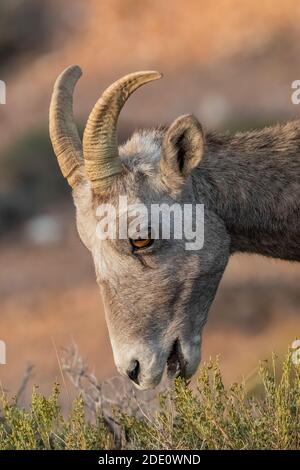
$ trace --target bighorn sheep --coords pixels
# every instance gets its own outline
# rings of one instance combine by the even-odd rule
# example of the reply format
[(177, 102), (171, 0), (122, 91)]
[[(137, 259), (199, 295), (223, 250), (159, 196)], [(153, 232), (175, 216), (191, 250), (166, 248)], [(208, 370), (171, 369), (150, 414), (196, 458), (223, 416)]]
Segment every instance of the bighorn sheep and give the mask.
[[(150, 71), (133, 73), (118, 80), (105, 91), (90, 114), (84, 133), (82, 146), (73, 118), (72, 98), (75, 85), (81, 75), (79, 66), (71, 66), (62, 73), (55, 83), (50, 109), (50, 135), (60, 168), (72, 188), (77, 214), (77, 227), (82, 241), (91, 252), (106, 308), (107, 322), (116, 365), (121, 373), (127, 375), (142, 389), (153, 387), (160, 382), (166, 364), (171, 375), (193, 376), (199, 364), (202, 331), (211, 304), (230, 255), (236, 252), (247, 252), (300, 262), (300, 121), (233, 135), (204, 132), (196, 118), (191, 115), (181, 116), (167, 128), (135, 132), (128, 142), (118, 148), (116, 130), (119, 113), (129, 96), (141, 85), (161, 77), (159, 73)], [(119, 195), (126, 195), (131, 202), (154, 203), (203, 203), (205, 208), (205, 237), (203, 249), (196, 251), (184, 250), (184, 239), (154, 240), (150, 237), (136, 240), (99, 240), (96, 234), (97, 217), (96, 208), (102, 201), (117, 205)]]

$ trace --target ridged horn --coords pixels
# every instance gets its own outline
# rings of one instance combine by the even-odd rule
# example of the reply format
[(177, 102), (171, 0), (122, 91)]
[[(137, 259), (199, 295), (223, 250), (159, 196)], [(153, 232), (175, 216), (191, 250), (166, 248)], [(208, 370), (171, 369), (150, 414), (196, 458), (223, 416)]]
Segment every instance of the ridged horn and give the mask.
[(132, 93), (141, 86), (151, 81), (159, 79), (162, 75), (158, 72), (154, 71), (141, 71), (127, 75), (113, 83), (102, 95), (94, 107), (90, 115), (84, 132), (83, 141), (83, 148), (86, 174), (92, 185), (93, 190), (97, 194), (103, 193), (107, 191), (113, 178), (118, 174), (122, 172), (122, 165), (118, 153), (117, 130), (117, 123), (119, 115), (125, 103)]
[(49, 114), (49, 124), (50, 136), (53, 147), (55, 153), (61, 170), (64, 177), (66, 177), (71, 187), (75, 187), (84, 177), (82, 144), (78, 132), (76, 125), (73, 118), (73, 94), (75, 86), (82, 74), (81, 68), (75, 65), (65, 69), (57, 79), (55, 83), (51, 100)]

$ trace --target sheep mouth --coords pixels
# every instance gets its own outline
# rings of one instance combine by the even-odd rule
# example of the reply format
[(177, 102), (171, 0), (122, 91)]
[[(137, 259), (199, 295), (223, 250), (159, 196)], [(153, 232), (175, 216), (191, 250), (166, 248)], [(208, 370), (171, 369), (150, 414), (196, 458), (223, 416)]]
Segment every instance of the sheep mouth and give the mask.
[(179, 340), (180, 339), (176, 339), (172, 347), (169, 355), (167, 361), (167, 372), (168, 378), (170, 378), (185, 377), (186, 362), (182, 353)]

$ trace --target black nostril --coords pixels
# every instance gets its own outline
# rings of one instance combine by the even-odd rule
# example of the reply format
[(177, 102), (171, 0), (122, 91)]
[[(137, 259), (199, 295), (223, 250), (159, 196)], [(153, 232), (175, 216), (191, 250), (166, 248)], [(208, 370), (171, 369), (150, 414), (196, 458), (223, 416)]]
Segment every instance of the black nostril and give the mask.
[(127, 371), (127, 373), (128, 377), (133, 381), (138, 384), (139, 383), (138, 378), (138, 377), (140, 370), (140, 365), (138, 361), (136, 360), (135, 359), (132, 363), (131, 369), (130, 367)]

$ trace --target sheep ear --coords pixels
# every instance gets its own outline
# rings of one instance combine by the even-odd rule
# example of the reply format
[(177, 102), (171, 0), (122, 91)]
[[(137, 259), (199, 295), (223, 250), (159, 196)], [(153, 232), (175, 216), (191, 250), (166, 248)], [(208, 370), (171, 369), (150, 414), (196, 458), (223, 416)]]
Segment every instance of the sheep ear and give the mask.
[(160, 165), (162, 178), (166, 185), (172, 189), (180, 189), (183, 185), (191, 172), (200, 162), (203, 156), (204, 150), (204, 135), (201, 125), (195, 117), (191, 115), (183, 115), (176, 119), (171, 125), (164, 136), (162, 146), (162, 155)]

